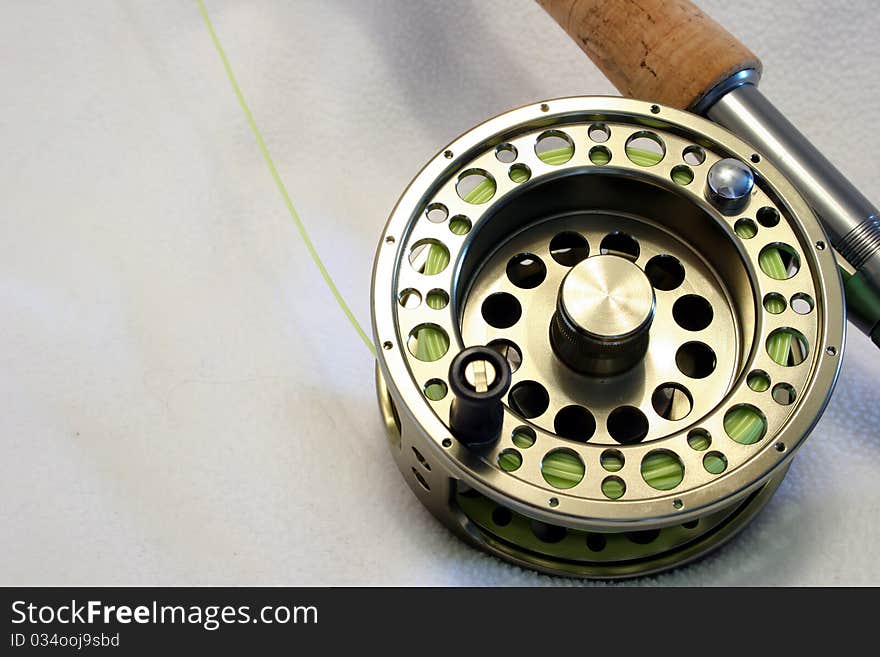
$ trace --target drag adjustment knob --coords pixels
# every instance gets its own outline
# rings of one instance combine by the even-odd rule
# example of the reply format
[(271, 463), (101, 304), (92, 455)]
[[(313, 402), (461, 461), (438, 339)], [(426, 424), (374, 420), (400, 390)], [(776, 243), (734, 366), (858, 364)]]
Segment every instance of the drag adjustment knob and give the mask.
[(597, 376), (610, 376), (628, 370), (641, 360), (647, 350), (650, 326), (654, 316), (655, 302), (653, 287), (642, 269), (622, 256), (600, 255), (585, 259), (573, 267), (563, 280), (558, 293), (556, 308), (550, 327), (550, 340), (555, 353), (568, 367), (582, 374)]
[(450, 412), (450, 427), (454, 436), (467, 447), (476, 448), (487, 446), (495, 442), (500, 436), (504, 415), (502, 398), (511, 384), (511, 370), (507, 359), (497, 351), (485, 346), (476, 346), (462, 350), (452, 361), (449, 372), (450, 388), (454, 394)]

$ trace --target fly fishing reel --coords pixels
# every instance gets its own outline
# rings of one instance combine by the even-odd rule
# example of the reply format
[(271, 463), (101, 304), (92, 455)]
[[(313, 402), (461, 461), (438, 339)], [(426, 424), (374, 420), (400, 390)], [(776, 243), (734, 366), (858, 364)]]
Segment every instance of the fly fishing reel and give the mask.
[(409, 486), (433, 514), (465, 540), (509, 561), (557, 575), (613, 578), (656, 572), (700, 557), (732, 537), (767, 503), (828, 401), (840, 366), (845, 317), (840, 276), (824, 231), (805, 201), (780, 173), (742, 141), (714, 123), (683, 111), (619, 97), (574, 97), (535, 104), (503, 114), (467, 132), (429, 162), (400, 199), (387, 224), (377, 252), (372, 285), (373, 328), (378, 351), (377, 390), (394, 457)]

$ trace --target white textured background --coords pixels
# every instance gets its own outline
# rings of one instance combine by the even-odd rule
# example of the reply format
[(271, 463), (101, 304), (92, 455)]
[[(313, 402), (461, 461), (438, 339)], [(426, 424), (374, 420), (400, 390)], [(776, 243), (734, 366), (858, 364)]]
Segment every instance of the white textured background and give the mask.
[[(371, 359), (329, 296), (301, 243), (255, 146), (194, 2), (4, 2), (0, 6), (0, 523), (1, 584), (481, 584), (533, 584), (562, 582), (509, 566), (459, 543), (423, 510), (391, 463), (375, 404)], [(527, 0), (422, 2), (364, 0), (308, 2), (210, 0), (209, 10), (287, 186), (339, 286), (366, 325), (373, 246), (398, 195), (424, 162), (460, 132), (501, 111), (540, 99), (583, 93), (612, 93), (610, 85), (540, 9)], [(722, 552), (696, 565), (647, 582), (703, 584), (879, 584), (880, 407), (877, 394), (880, 354), (853, 329), (835, 398), (774, 500), (753, 526)], [(761, 88), (875, 201), (880, 201), (880, 134), (876, 130), (880, 58), (876, 2), (704, 1), (699, 3), (762, 56), (767, 71)]]

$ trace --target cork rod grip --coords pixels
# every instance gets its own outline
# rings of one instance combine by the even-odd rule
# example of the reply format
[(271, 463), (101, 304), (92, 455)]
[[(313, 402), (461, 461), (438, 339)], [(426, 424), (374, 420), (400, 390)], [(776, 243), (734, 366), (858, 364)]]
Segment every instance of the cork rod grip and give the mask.
[(685, 109), (691, 107), (714, 86), (740, 70), (751, 68), (761, 70), (760, 60), (733, 36), (688, 0), (536, 0), (575, 41), (623, 95)]

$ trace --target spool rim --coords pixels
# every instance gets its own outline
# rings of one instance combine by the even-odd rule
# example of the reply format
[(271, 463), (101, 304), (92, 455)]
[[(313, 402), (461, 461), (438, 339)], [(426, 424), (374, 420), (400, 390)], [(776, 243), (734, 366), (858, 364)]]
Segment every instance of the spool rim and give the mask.
[[(663, 107), (655, 114), (648, 103), (613, 97), (575, 97), (548, 101), (507, 112), (462, 135), (424, 167), (400, 199), (387, 224), (375, 258), (372, 293), (374, 339), (379, 347), (378, 366), (391, 392), (401, 403), (395, 404), (399, 413), (405, 413), (431, 437), (429, 444), (434, 460), (441, 461), (451, 474), (491, 498), (502, 499), (510, 507), (528, 516), (572, 527), (593, 528), (598, 517), (606, 527), (646, 527), (684, 521), (712, 512), (754, 491), (788, 463), (823, 411), (839, 371), (845, 328), (840, 282), (831, 249), (809, 250), (809, 258), (824, 275), (820, 279), (819, 290), (824, 308), (819, 321), (820, 337), (813, 349), (820, 354), (815, 363), (815, 372), (801, 393), (799, 411), (774, 434), (786, 445), (783, 454), (776, 451), (771, 440), (759, 452), (730, 474), (695, 489), (658, 495), (652, 499), (607, 501), (587, 499), (528, 483), (492, 469), (481, 458), (456, 446), (443, 447), (450, 433), (414, 383), (405, 354), (405, 338), (400, 337), (396, 323), (396, 298), (387, 281), (394, 281), (405, 255), (400, 251), (406, 243), (412, 220), (428, 200), (436, 181), (460, 170), (480, 149), (520, 130), (591, 117), (619, 116), (639, 121), (645, 118), (661, 122), (665, 128), (698, 135), (744, 161), (749, 161), (752, 152), (748, 145), (715, 124), (685, 112)], [(826, 236), (804, 201), (771, 164), (765, 161), (752, 165), (763, 186), (784, 202), (789, 213), (798, 218), (807, 244), (828, 243)], [(547, 503), (551, 496), (558, 502), (552, 509)]]

